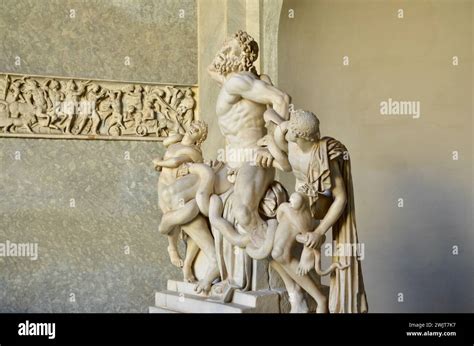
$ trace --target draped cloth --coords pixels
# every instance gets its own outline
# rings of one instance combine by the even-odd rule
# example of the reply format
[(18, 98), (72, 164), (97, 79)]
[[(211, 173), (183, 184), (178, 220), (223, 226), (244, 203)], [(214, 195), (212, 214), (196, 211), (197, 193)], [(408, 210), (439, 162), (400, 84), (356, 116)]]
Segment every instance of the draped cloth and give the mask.
[[(218, 231), (214, 229), (212, 231), (215, 239), (215, 243), (218, 266), (222, 280), (227, 282), (231, 286), (242, 291), (249, 291), (252, 287), (252, 280), (253, 260), (245, 250), (233, 245)], [(259, 211), (261, 215), (266, 218), (275, 218), (278, 206), (282, 203), (288, 200), (287, 192), (281, 183), (274, 181), (269, 187), (259, 205)], [(234, 188), (232, 188), (220, 196), (224, 206), (222, 217), (232, 224), (237, 232), (242, 234), (246, 231), (237, 224), (233, 214), (234, 194)]]
[[(233, 245), (218, 231), (213, 229), (213, 234), (215, 241), (217, 260), (221, 278), (222, 280), (227, 282), (230, 286), (243, 291), (247, 291), (251, 289), (252, 277), (252, 259), (247, 255), (246, 251)], [(228, 191), (220, 196), (224, 204), (223, 217), (225, 219), (232, 224), (237, 231), (241, 232), (233, 215), (232, 211), (234, 194), (233, 193), (233, 187)]]
[[(318, 195), (331, 190), (331, 183), (330, 160), (337, 160), (346, 189), (347, 201), (346, 207), (339, 219), (332, 227), (333, 242), (336, 246), (350, 244), (354, 250), (358, 247), (358, 239), (355, 214), (354, 196), (350, 160), (343, 157), (344, 152), (337, 148), (329, 152), (327, 143), (332, 138), (326, 137), (320, 140), (319, 145), (314, 145), (311, 161), (308, 168), (307, 181), (297, 184), (297, 190), (306, 193), (309, 198), (312, 212), (315, 208)], [(330, 276), (329, 310), (332, 313), (359, 313), (369, 311), (364, 286), (360, 260), (354, 252), (350, 256), (333, 256), (333, 263), (349, 264), (349, 267), (343, 270), (336, 269)]]

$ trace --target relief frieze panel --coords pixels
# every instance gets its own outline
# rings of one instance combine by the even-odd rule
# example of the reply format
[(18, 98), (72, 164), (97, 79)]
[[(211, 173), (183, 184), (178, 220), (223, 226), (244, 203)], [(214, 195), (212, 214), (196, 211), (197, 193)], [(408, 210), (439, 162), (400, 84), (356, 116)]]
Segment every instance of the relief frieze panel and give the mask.
[(160, 141), (171, 135), (184, 134), (195, 116), (196, 102), (196, 86), (187, 86), (77, 79), (59, 77), (37, 76), (10, 74), (0, 74), (0, 137), (17, 137), (82, 139), (153, 140)]

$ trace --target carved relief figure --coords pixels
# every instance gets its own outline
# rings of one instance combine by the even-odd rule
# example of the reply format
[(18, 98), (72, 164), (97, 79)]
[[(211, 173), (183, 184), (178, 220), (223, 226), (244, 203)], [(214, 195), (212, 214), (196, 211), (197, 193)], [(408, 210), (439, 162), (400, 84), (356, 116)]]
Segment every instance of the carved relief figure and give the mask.
[(183, 127), (187, 128), (193, 119), (193, 110), (195, 106), (195, 102), (194, 98), (190, 89), (186, 89), (183, 97), (177, 108), (177, 112), (180, 120), (180, 122), (183, 126)]
[(56, 129), (60, 129), (56, 123), (56, 122), (60, 120), (62, 113), (61, 106), (61, 102), (63, 102), (65, 97), (64, 93), (60, 90), (61, 86), (57, 80), (53, 79), (47, 79), (44, 84), (44, 86), (47, 97), (48, 108), (47, 113), (49, 115), (50, 119), (49, 127)]
[(68, 81), (66, 86), (65, 107), (65, 114), (66, 118), (65, 131), (66, 134), (71, 134), (73, 129), (73, 125), (75, 125), (74, 118), (76, 114), (79, 114), (79, 104), (80, 98), (82, 94), (85, 90), (85, 83), (81, 83), (78, 87), (74, 80)]
[[(90, 107), (90, 112), (91, 128), (90, 132), (93, 134), (99, 134), (100, 127), (101, 123), (101, 119), (97, 111), (97, 106), (100, 101), (106, 96), (106, 92), (102, 89), (100, 85), (93, 83), (87, 87), (86, 92), (86, 99)], [(85, 123), (81, 128), (81, 133), (83, 128), (87, 125)], [(87, 117), (86, 120), (87, 122)]]
[(135, 137), (161, 138), (178, 133), (184, 134), (194, 118), (195, 101), (191, 88), (169, 86), (165, 87), (147, 86), (108, 82), (82, 81), (78, 80), (5, 75), (5, 93), (0, 100), (7, 103), (8, 112), (4, 112), (1, 123), (9, 126), (2, 126), (3, 133), (22, 136), (33, 135), (41, 138), (41, 134), (58, 135), (90, 136)]

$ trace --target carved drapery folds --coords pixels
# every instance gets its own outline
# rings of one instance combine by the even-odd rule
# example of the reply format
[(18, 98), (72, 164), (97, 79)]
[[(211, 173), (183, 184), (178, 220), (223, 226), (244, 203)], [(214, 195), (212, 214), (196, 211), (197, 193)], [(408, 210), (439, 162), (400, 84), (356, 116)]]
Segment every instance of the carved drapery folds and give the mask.
[(195, 93), (197, 88), (190, 86), (179, 86), (61, 78), (56, 77), (0, 74), (0, 137), (72, 138), (77, 139), (162, 140), (170, 135), (178, 133), (183, 134), (193, 119), (196, 106)]

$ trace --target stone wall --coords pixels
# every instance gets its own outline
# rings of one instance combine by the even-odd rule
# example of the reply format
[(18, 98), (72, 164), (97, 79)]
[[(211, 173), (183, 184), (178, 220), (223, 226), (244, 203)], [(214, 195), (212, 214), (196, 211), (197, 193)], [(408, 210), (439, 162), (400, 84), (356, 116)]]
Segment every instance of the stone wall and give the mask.
[(178, 84), (197, 84), (197, 6), (195, 0), (91, 0), (85, 1), (63, 0), (1, 0), (0, 5), (0, 72), (16, 72), (26, 74), (131, 81), (154, 82)]
[(0, 312), (146, 312), (148, 306), (153, 305), (154, 291), (165, 287), (168, 277), (179, 278), (181, 273), (170, 265), (166, 249), (166, 238), (158, 234), (157, 228), (161, 214), (157, 204), (156, 186), (158, 174), (153, 169), (151, 160), (162, 153), (162, 144), (157, 142), (54, 140), (47, 139), (20, 139), (2, 138), (0, 145), (0, 242), (25, 243), (38, 243), (38, 260), (31, 260), (26, 257), (0, 257)]
[[(22, 257), (0, 257), (0, 312), (145, 312), (154, 301), (154, 292), (165, 287), (167, 278), (180, 278), (180, 272), (170, 265), (166, 249), (166, 238), (156, 232), (160, 218), (156, 188), (158, 176), (150, 161), (163, 153), (162, 143), (156, 142), (0, 138), (0, 243), (36, 243), (38, 247), (38, 260)], [(1, 0), (0, 5), (0, 72), (40, 75), (190, 85), (197, 84), (197, 12), (195, 0), (74, 1), (70, 0)], [(125, 57), (130, 57), (128, 66)], [(71, 18), (72, 9), (76, 17)]]

